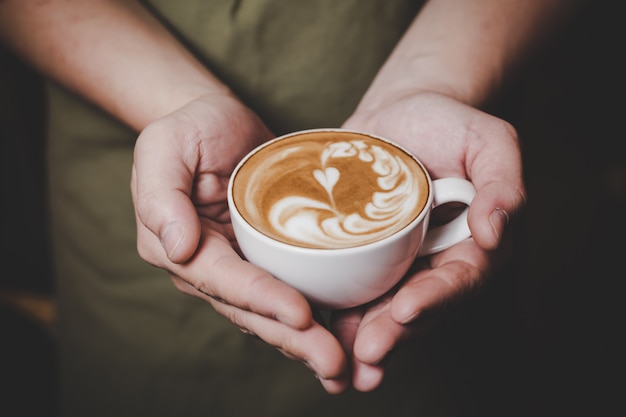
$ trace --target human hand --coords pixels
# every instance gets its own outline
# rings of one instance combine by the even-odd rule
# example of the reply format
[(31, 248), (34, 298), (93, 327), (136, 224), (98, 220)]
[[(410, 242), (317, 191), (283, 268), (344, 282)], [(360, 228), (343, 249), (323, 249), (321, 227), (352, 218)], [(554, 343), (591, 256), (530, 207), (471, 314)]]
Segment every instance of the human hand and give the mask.
[(228, 178), (237, 163), (249, 150), (274, 136), (257, 116), (232, 96), (216, 94), (204, 96), (147, 126), (139, 136), (135, 147), (131, 186), (137, 221), (138, 251), (144, 260), (169, 272), (172, 280), (180, 291), (206, 301), (244, 332), (254, 334), (289, 357), (303, 362), (316, 374), (329, 392), (340, 392), (347, 386), (347, 359), (337, 339), (313, 318), (310, 306), (301, 294), (264, 271), (242, 260), (237, 251), (229, 216), (226, 198)]
[(418, 155), (434, 178), (455, 176), (471, 180), (478, 191), (469, 210), (468, 221), (473, 237), (442, 252), (418, 260), (402, 282), (393, 292), (365, 306), (335, 313), (332, 322), (333, 331), (352, 357), (352, 383), (357, 390), (366, 391), (374, 390), (384, 378), (383, 359), (403, 340), (425, 331), (442, 312), (470, 295), (484, 283), (495, 269), (511, 256), (510, 239), (505, 227), (523, 207), (525, 199), (520, 148), (514, 128), (504, 121), (448, 97), (430, 92), (417, 92), (393, 99), (378, 107), (358, 109), (342, 127), (383, 136), (398, 143)]

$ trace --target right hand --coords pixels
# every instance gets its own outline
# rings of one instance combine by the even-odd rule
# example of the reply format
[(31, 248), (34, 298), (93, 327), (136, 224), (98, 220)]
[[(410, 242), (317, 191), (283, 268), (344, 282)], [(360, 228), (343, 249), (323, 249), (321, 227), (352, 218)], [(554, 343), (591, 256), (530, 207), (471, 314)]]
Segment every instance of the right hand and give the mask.
[(214, 94), (200, 97), (168, 115), (148, 125), (140, 134), (135, 145), (131, 190), (136, 213), (139, 255), (147, 262), (168, 271), (173, 282), (180, 291), (205, 300), (244, 332), (254, 334), (289, 357), (303, 362), (319, 377), (327, 391), (332, 393), (343, 391), (349, 385), (346, 356), (338, 340), (320, 324), (313, 320), (311, 308), (305, 298), (296, 290), (242, 259), (237, 251), (226, 200), (228, 179), (238, 161), (253, 148), (274, 136), (252, 111), (230, 95)]
[(368, 104), (353, 114), (343, 127), (380, 135), (396, 142), (418, 155), (434, 178), (451, 177), (465, 178), (475, 185), (477, 193), (469, 209), (468, 222), (472, 237), (441, 252), (418, 260), (400, 284), (386, 295), (364, 306), (336, 313), (332, 322), (337, 338), (343, 341), (346, 351), (351, 352), (353, 384), (357, 390), (372, 391), (382, 382), (385, 372), (385, 360), (396, 347), (408, 339), (422, 334), (449, 311), (475, 295), (491, 277), (494, 271), (509, 260), (512, 255), (508, 221), (516, 219), (525, 206), (526, 196), (523, 179), (521, 153), (516, 131), (510, 124), (447, 95), (417, 90), (392, 96), (377, 106)]

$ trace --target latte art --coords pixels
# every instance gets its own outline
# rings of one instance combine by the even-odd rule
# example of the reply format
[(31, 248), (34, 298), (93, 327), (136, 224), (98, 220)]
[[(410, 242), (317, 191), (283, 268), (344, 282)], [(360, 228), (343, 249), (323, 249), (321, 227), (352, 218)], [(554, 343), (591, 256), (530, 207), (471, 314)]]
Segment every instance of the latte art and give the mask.
[(423, 208), (428, 195), (427, 182), (421, 167), (412, 157), (393, 145), (367, 136), (354, 133), (337, 134), (326, 132), (308, 134), (274, 142), (253, 155), (242, 167), (235, 177), (234, 200), (238, 209), (250, 224), (272, 238), (298, 246), (320, 248), (341, 248), (357, 246), (379, 240), (396, 232), (411, 222)]

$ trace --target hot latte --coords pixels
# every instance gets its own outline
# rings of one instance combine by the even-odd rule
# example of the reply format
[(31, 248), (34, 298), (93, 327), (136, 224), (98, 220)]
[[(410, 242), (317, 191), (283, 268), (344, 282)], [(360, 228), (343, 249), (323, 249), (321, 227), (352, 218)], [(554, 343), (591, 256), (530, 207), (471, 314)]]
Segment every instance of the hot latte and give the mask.
[(233, 199), (237, 209), (249, 224), (271, 238), (297, 246), (322, 249), (354, 247), (380, 240), (402, 229), (419, 215), (428, 199), (428, 182), (424, 170), (414, 158), (403, 150), (387, 142), (364, 134), (342, 131), (310, 131), (270, 142), (248, 158), (236, 174), (233, 185)]

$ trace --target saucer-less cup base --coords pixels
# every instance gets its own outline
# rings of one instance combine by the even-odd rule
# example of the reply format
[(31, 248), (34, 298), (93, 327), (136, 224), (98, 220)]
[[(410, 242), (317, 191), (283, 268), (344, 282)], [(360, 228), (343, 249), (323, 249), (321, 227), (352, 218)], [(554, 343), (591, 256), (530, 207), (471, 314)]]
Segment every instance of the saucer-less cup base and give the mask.
[[(460, 178), (446, 178), (433, 181), (428, 178), (430, 192), (426, 206), (412, 222), (396, 233), (378, 241), (360, 246), (336, 249), (326, 249), (306, 248), (287, 244), (264, 235), (245, 221), (234, 205), (232, 189), (233, 180), (240, 166), (246, 161), (246, 156), (235, 169), (229, 183), (228, 197), (231, 219), (238, 245), (247, 260), (300, 291), (317, 308), (342, 309), (364, 304), (384, 294), (401, 280), (417, 256), (427, 255), (447, 248), (471, 236), (467, 222), (467, 208), (456, 218), (448, 224), (434, 228), (427, 232), (431, 210), (438, 205), (450, 202), (460, 202), (469, 206), (475, 194), (474, 188), (470, 182)], [(332, 132), (342, 132), (338, 128)], [(289, 135), (273, 140), (279, 140)]]
[(408, 227), (391, 238), (360, 247), (337, 249), (311, 249), (292, 246), (276, 241), (261, 234), (245, 222), (236, 212), (232, 219), (234, 230), (241, 250), (249, 262), (258, 266), (302, 292), (312, 304), (320, 308), (345, 308), (360, 305), (372, 300), (383, 294), (393, 287), (406, 272), (414, 260), (423, 238), (424, 222), (416, 221), (414, 226)]

